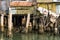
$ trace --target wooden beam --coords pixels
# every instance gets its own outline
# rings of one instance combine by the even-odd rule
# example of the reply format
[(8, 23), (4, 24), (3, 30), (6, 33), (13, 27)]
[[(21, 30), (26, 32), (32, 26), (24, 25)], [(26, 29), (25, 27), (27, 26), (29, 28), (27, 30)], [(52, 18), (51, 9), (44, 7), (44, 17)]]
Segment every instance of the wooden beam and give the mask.
[(26, 34), (28, 31), (28, 27), (30, 20), (30, 14), (28, 14), (27, 17), (26, 29)]

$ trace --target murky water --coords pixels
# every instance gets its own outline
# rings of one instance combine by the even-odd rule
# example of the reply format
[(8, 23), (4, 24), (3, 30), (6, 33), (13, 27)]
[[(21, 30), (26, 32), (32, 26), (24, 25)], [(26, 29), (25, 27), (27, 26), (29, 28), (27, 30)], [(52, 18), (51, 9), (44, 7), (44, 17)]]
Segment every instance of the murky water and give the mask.
[(41, 34), (33, 33), (25, 34), (17, 33), (13, 34), (13, 36), (9, 38), (4, 35), (6, 34), (0, 33), (0, 40), (60, 40), (60, 35), (57, 35), (55, 36), (51, 34)]

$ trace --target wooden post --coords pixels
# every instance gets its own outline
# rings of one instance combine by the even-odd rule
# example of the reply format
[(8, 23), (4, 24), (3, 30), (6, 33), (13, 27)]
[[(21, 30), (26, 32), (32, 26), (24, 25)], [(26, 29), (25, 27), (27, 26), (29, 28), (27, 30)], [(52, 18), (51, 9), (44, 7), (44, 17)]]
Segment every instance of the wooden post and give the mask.
[[(12, 13), (9, 13), (8, 18), (8, 35), (9, 37), (12, 33)], [(10, 9), (9, 9), (10, 11), (12, 10)]]
[(27, 18), (26, 29), (26, 34), (28, 31), (28, 27), (30, 20), (30, 14), (28, 14)]
[(4, 32), (4, 14), (1, 14), (1, 31)]
[(57, 21), (55, 22), (55, 26), (54, 30), (55, 34), (59, 33), (58, 30)]

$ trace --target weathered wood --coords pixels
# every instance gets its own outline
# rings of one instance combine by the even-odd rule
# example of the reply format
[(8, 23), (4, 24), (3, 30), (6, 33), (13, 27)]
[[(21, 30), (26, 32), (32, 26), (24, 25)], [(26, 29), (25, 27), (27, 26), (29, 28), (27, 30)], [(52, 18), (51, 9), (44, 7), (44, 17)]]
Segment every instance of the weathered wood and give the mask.
[(55, 23), (54, 33), (57, 34), (58, 32), (58, 31), (57, 20)]
[(39, 27), (39, 33), (43, 33), (44, 31), (43, 26), (44, 28), (43, 24), (40, 24)]
[(1, 14), (1, 30), (3, 33), (4, 29), (4, 14)]
[(30, 20), (30, 14), (28, 14), (27, 17), (26, 29), (26, 34), (28, 31), (28, 27)]
[[(12, 13), (9, 13), (8, 18), (8, 36), (11, 36), (12, 32)], [(10, 10), (11, 12), (11, 9)]]
[(31, 32), (32, 30), (32, 24), (33, 23), (29, 22), (29, 24), (28, 28), (29, 26), (28, 31)]
[(12, 27), (12, 14), (9, 14), (8, 21), (8, 27), (10, 31)]

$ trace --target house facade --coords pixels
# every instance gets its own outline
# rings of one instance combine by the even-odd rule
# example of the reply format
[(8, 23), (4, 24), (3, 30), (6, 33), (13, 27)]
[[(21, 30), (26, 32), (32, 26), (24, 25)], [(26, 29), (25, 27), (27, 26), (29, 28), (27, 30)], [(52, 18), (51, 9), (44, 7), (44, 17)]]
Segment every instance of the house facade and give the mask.
[(55, 13), (60, 14), (60, 10), (59, 12), (60, 8), (60, 0), (37, 0), (37, 7), (41, 7), (47, 10), (49, 10), (53, 13)]
[[(30, 13), (31, 11), (31, 14), (34, 9), (33, 1), (34, 2), (36, 1), (28, 0), (12, 0), (10, 3), (10, 7), (12, 11), (11, 12), (14, 14), (23, 14)], [(14, 12), (15, 13), (13, 13), (13, 12)]]
[[(28, 19), (30, 21), (30, 17), (32, 14), (34, 14), (34, 12), (37, 12), (35, 11), (35, 4), (34, 3), (36, 2), (31, 0), (12, 0), (12, 1), (10, 1), (9, 14), (11, 13), (12, 14), (12, 18), (14, 18), (12, 19), (13, 22), (12, 22), (14, 26), (21, 26), (23, 17), (24, 19)], [(27, 25), (28, 23), (27, 20), (26, 20), (26, 23), (25, 24)], [(30, 15), (30, 16), (27, 15)], [(29, 18), (28, 18), (29, 17)]]

